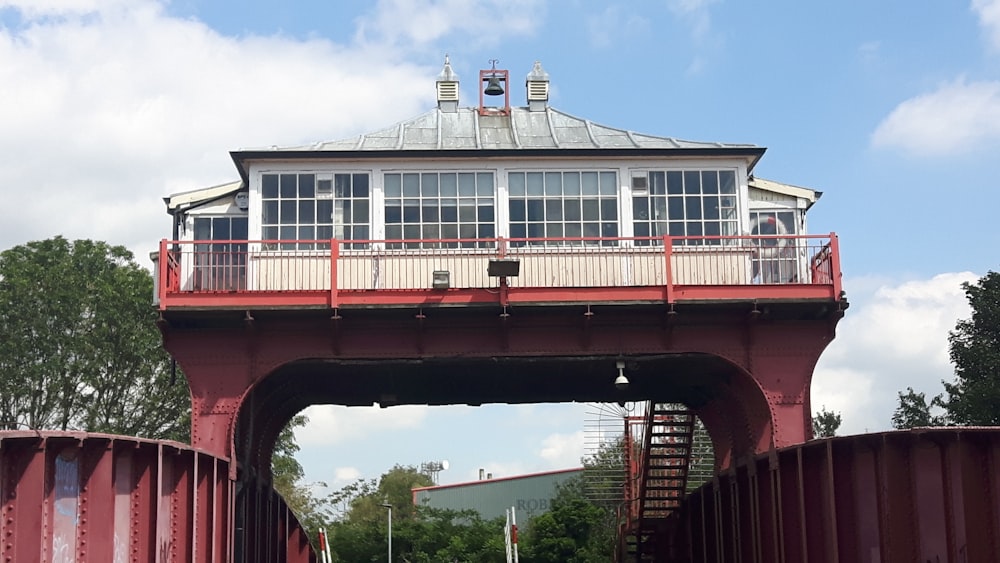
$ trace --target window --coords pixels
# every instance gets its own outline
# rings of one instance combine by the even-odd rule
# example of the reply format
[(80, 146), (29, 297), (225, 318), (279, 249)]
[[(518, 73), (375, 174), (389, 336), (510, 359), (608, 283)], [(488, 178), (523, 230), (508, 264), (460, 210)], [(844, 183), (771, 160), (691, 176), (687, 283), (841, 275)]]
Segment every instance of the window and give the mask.
[(782, 237), (779, 235), (794, 235), (798, 233), (795, 212), (782, 210), (753, 210), (750, 214), (750, 235), (778, 235), (773, 238), (754, 239), (753, 274), (755, 281), (762, 283), (784, 283), (793, 282), (797, 279), (798, 265), (795, 239)]
[[(370, 235), (370, 202), (369, 175), (365, 173), (339, 173), (325, 176), (309, 173), (262, 174), (262, 238), (269, 241), (282, 240), (281, 249), (329, 249), (329, 243), (316, 243), (311, 241), (331, 239), (368, 241)], [(366, 243), (358, 243), (352, 246), (364, 247)], [(306, 241), (310, 242), (291, 243), (286, 241)]]
[(491, 247), (496, 234), (495, 225), (495, 199), (494, 174), (490, 172), (478, 172), (440, 173), (385, 173), (385, 219), (386, 239), (398, 241), (386, 244), (390, 248)]
[[(673, 171), (649, 171), (644, 179), (641, 175), (633, 178), (633, 185), (645, 183), (645, 190), (635, 189), (633, 196), (633, 229), (636, 237), (688, 236), (705, 238), (682, 240), (679, 244), (721, 244), (721, 240), (715, 237), (738, 234), (735, 172), (731, 170), (677, 170)], [(650, 244), (649, 240), (639, 240), (636, 244)], [(662, 244), (654, 239), (651, 244)]]
[[(599, 237), (615, 237), (619, 236), (618, 225), (617, 174), (612, 171), (550, 171), (546, 172), (512, 172), (508, 174), (509, 190), (510, 234), (513, 246), (523, 246), (527, 244), (571, 245), (617, 245), (617, 240), (598, 241)], [(543, 238), (570, 239), (559, 241), (531, 240)], [(591, 237), (596, 240), (580, 240)]]
[(194, 241), (224, 241), (212, 243), (195, 243), (194, 248), (194, 289), (209, 291), (230, 291), (246, 289), (246, 263), (248, 228), (248, 217), (194, 217)]

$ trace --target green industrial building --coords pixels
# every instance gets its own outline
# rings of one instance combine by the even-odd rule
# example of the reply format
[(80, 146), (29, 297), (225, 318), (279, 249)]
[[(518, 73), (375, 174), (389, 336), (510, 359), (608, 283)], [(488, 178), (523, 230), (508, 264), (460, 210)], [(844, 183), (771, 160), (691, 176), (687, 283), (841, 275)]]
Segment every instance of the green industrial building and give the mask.
[(516, 521), (520, 524), (526, 524), (530, 518), (548, 511), (552, 500), (555, 496), (558, 485), (572, 478), (582, 475), (583, 469), (578, 468), (491, 479), (487, 478), (472, 482), (416, 488), (412, 490), (414, 505), (456, 510), (474, 510), (484, 519), (491, 519), (503, 516), (512, 506), (516, 512)]

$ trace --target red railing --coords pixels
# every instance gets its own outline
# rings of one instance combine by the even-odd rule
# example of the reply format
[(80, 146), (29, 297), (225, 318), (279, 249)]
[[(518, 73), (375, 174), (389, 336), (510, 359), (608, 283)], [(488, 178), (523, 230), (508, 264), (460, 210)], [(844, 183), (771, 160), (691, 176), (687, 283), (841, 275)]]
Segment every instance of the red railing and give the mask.
[[(175, 442), (77, 432), (33, 431), (0, 431), (0, 562), (53, 561), (104, 562), (121, 561), (208, 563), (228, 561), (265, 561), (281, 563), (308, 563), (317, 561), (304, 530), (285, 503), (270, 486), (246, 487), (251, 493), (237, 491), (236, 482), (229, 480), (229, 461)], [(237, 505), (246, 507), (243, 515), (234, 513)], [(253, 497), (239, 502), (239, 494)]]
[(800, 299), (840, 300), (841, 296), (839, 255), (836, 234), (822, 235), (781, 236), (645, 237), (514, 239), (359, 240), (265, 240), (161, 241), (157, 270), (159, 307), (327, 307), (497, 303), (618, 302), (676, 302), (690, 300)]

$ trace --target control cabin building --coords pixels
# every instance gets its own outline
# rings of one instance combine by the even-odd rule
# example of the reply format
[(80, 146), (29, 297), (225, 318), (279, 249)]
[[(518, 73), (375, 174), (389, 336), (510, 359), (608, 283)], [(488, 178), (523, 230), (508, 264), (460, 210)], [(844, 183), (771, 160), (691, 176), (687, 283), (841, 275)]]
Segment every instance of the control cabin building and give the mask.
[[(240, 178), (234, 182), (164, 198), (174, 221), (173, 263), (158, 292), (161, 307), (392, 305), (414, 301), (410, 290), (442, 290), (429, 304), (467, 304), (498, 299), (475, 289), (502, 289), (501, 303), (588, 299), (583, 290), (572, 295), (559, 288), (621, 288), (617, 294), (605, 294), (599, 301), (641, 301), (651, 292), (626, 290), (639, 287), (813, 284), (830, 281), (829, 268), (822, 264), (824, 245), (789, 237), (762, 238), (744, 235), (804, 235), (807, 231), (806, 212), (821, 194), (817, 191), (753, 177), (752, 171), (766, 149), (754, 145), (686, 141), (613, 128), (559, 111), (548, 104), (549, 77), (538, 62), (526, 78), (527, 106), (510, 107), (510, 87), (503, 91), (503, 106), (488, 107), (481, 88), (479, 107), (458, 107), (458, 79), (447, 61), (437, 81), (437, 108), (387, 129), (345, 140), (290, 147), (237, 150), (231, 154)], [(496, 74), (506, 87), (507, 71), (481, 71), (482, 83)], [(662, 260), (666, 240), (672, 255), (669, 265)]]

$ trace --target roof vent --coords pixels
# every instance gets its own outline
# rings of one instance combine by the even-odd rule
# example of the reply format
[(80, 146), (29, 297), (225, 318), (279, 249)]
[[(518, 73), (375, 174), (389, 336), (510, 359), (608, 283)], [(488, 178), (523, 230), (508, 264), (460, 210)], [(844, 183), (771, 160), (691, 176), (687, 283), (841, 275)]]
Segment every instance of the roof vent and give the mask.
[(449, 57), (446, 54), (444, 68), (438, 76), (436, 84), (438, 108), (445, 112), (453, 113), (457, 111), (459, 99), (459, 82), (458, 77), (451, 68)]
[(542, 111), (546, 108), (549, 97), (549, 76), (547, 72), (543, 70), (540, 61), (536, 61), (531, 72), (526, 76), (526, 86), (529, 111)]

